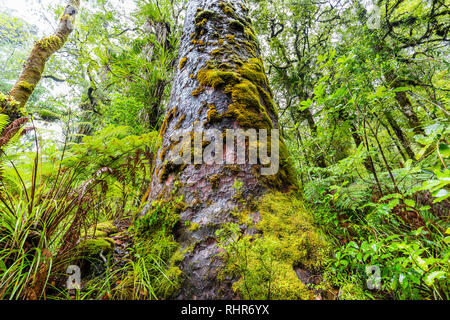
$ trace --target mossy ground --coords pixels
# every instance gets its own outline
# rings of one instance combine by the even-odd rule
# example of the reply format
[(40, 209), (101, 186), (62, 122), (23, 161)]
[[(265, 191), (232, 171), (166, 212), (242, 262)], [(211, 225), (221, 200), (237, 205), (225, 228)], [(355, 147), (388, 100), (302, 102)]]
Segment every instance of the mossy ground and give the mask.
[(99, 238), (88, 238), (83, 240), (76, 246), (71, 258), (70, 264), (74, 264), (79, 266), (81, 270), (81, 274), (83, 278), (94, 279), (97, 277), (103, 277), (107, 267), (105, 263), (105, 258), (108, 262), (113, 253), (114, 247), (114, 242), (111, 238), (101, 237)]
[(159, 297), (164, 298), (168, 298), (174, 295), (180, 288), (183, 278), (182, 272), (178, 266), (184, 260), (184, 255), (186, 250), (182, 250), (180, 244), (175, 241), (173, 233), (175, 227), (180, 221), (179, 213), (186, 207), (181, 197), (175, 198), (176, 190), (171, 191), (171, 196), (164, 200), (154, 201), (146, 215), (137, 220), (133, 228), (134, 229), (136, 245), (135, 246), (137, 254), (147, 260), (149, 265), (154, 265), (155, 261), (163, 267), (158, 271), (159, 275), (155, 279), (155, 294)]
[(77, 248), (77, 255), (84, 258), (94, 258), (98, 259), (100, 254), (101, 253), (105, 255), (109, 254), (113, 251), (113, 246), (110, 241), (104, 238), (99, 238), (95, 239), (88, 239), (81, 241)]
[(94, 237), (100, 238), (105, 237), (117, 232), (118, 228), (114, 225), (112, 221), (104, 221), (106, 222), (101, 222), (99, 223), (95, 226), (91, 226), (82, 236), (92, 237), (96, 236)]

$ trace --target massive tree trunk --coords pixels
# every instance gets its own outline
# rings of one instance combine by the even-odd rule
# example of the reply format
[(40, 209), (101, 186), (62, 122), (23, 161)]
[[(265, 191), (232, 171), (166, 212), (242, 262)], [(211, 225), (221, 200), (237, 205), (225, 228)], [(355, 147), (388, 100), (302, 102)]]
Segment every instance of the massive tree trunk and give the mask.
[[(278, 117), (260, 55), (260, 50), (251, 27), (246, 8), (240, 0), (233, 0), (226, 3), (215, 0), (190, 0), (187, 9), (179, 53), (179, 64), (173, 85), (169, 104), (160, 133), (162, 142), (156, 157), (150, 196), (153, 201), (173, 201), (174, 197), (183, 196), (183, 205), (179, 213), (180, 221), (176, 226), (175, 235), (182, 249), (194, 248), (185, 252), (180, 268), (184, 275), (184, 281), (179, 292), (173, 296), (182, 299), (209, 299), (230, 298), (234, 295), (231, 285), (235, 279), (227, 278), (217, 281), (217, 277), (225, 262), (216, 255), (220, 252), (214, 232), (228, 222), (237, 222), (234, 211), (243, 209), (244, 203), (255, 202), (265, 194), (276, 191), (287, 192), (297, 188), (295, 173), (287, 160), (287, 149), (283, 142), (271, 129), (278, 129)], [(236, 162), (237, 154), (226, 147), (225, 129), (266, 129), (269, 134), (268, 139), (272, 153), (276, 152), (273, 137), (279, 142), (279, 170), (271, 175), (261, 174), (263, 167), (261, 160), (256, 164), (251, 164), (246, 158), (245, 163)], [(222, 159), (227, 161), (208, 164), (203, 162), (179, 164), (174, 161), (178, 153), (174, 144), (182, 134), (190, 138), (194, 132), (202, 132), (208, 129), (217, 129), (221, 133), (213, 137), (210, 143), (201, 143), (200, 150), (194, 150), (195, 156), (210, 144), (223, 147), (224, 155)], [(246, 224), (241, 224), (241, 231), (245, 234), (254, 232)], [(250, 142), (237, 140), (238, 148), (250, 147)], [(152, 207), (151, 203), (144, 208), (142, 215), (148, 214)], [(260, 136), (257, 145), (261, 148), (263, 143)], [(239, 188), (240, 200), (235, 197)], [(257, 211), (254, 218), (258, 219)]]
[(28, 100), (42, 77), (46, 62), (51, 56), (63, 46), (72, 31), (75, 20), (80, 4), (80, 0), (68, 0), (65, 8), (60, 18), (58, 27), (55, 34), (35, 42), (34, 46), (26, 62), (19, 78), (9, 93), (9, 99), (8, 103), (4, 105), (1, 111), (9, 116), (11, 122), (23, 116), (23, 109)]

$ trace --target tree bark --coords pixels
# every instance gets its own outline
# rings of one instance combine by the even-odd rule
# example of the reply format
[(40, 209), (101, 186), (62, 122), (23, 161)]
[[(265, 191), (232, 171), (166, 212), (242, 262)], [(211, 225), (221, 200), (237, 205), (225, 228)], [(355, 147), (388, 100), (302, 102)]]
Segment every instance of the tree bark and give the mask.
[[(250, 164), (247, 158), (244, 164), (213, 163), (176, 165), (173, 161), (174, 154), (172, 137), (213, 128), (223, 133), (228, 129), (278, 129), (278, 117), (260, 55), (260, 49), (256, 40), (242, 0), (231, 0), (226, 3), (216, 0), (190, 0), (187, 7), (179, 54), (179, 65), (172, 88), (169, 104), (161, 131), (162, 143), (157, 153), (150, 196), (155, 201), (168, 201), (182, 194), (185, 207), (179, 212), (181, 221), (176, 225), (176, 238), (182, 248), (194, 247), (182, 260), (180, 267), (185, 279), (180, 291), (175, 297), (181, 299), (229, 299), (233, 297), (232, 279), (216, 279), (225, 262), (217, 258), (219, 251), (215, 232), (226, 223), (236, 221), (233, 211), (242, 209), (242, 202), (236, 201), (236, 181), (240, 180), (243, 184), (239, 191), (243, 200), (257, 199), (272, 190), (287, 191), (298, 188), (295, 174), (287, 159), (287, 149), (280, 137), (280, 170), (274, 175), (260, 175), (261, 164)], [(214, 141), (224, 147), (224, 159), (236, 159), (236, 152), (226, 150), (223, 135)], [(186, 227), (187, 222), (197, 223), (199, 228), (193, 230)], [(241, 225), (242, 233), (252, 233), (246, 225)], [(142, 212), (142, 216), (147, 214), (151, 207), (149, 203)]]

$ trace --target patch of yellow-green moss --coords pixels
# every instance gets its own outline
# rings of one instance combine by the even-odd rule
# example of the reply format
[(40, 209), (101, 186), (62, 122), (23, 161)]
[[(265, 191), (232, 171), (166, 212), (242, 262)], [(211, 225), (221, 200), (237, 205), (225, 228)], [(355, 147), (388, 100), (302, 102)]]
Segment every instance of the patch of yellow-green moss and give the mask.
[(195, 97), (199, 95), (204, 92), (205, 88), (202, 86), (200, 86), (198, 87), (192, 91), (191, 95)]
[(244, 28), (244, 33), (247, 38), (252, 41), (256, 41), (256, 37), (254, 33), (251, 28), (247, 27)]
[(189, 221), (186, 221), (185, 226), (186, 224), (187, 229), (191, 232), (193, 232), (199, 229), (200, 227), (201, 226), (197, 223)]
[(4, 95), (4, 94), (0, 92), (0, 113), (5, 114), (9, 116), (11, 121), (25, 116), (25, 109), (20, 107), (20, 103), (14, 99), (15, 98), (9, 95)]
[[(273, 128), (273, 123), (266, 110), (266, 106), (271, 112), (275, 111), (274, 103), (270, 95), (263, 88), (268, 87), (268, 83), (261, 60), (252, 58), (245, 63), (240, 64), (234, 72), (230, 63), (222, 63), (215, 67), (210, 64), (199, 71), (197, 78), (202, 87), (211, 87), (217, 90), (223, 88), (224, 92), (231, 94), (233, 103), (228, 106), (228, 111), (219, 117), (235, 118), (243, 128)], [(210, 114), (215, 117), (208, 117), (214, 120), (218, 118), (213, 110)]]
[(210, 54), (213, 55), (217, 55), (223, 52), (224, 50), (224, 48), (219, 48), (221, 49), (216, 49), (211, 51)]
[(223, 118), (221, 114), (218, 112), (213, 104), (209, 104), (208, 107), (209, 109), (207, 115), (207, 123), (214, 124), (212, 123), (216, 123), (222, 121)]
[(191, 44), (196, 45), (204, 46), (205, 44), (205, 42), (201, 40), (199, 40), (193, 39), (192, 41), (191, 39)]
[(223, 2), (221, 2), (218, 4), (220, 8), (221, 8), (224, 13), (230, 16), (234, 16), (234, 14), (235, 10), (232, 8), (230, 4)]
[(267, 109), (271, 111), (274, 114), (278, 114), (278, 110), (273, 99), (272, 94), (268, 88), (269, 92), (265, 91), (267, 90), (261, 87), (258, 87), (259, 92), (262, 98), (263, 102)]
[(180, 59), (179, 66), (180, 71), (185, 65), (187, 61), (187, 57), (182, 57), (184, 58)]
[[(243, 299), (313, 299), (313, 294), (297, 276), (294, 268), (298, 266), (317, 271), (324, 267), (330, 252), (329, 245), (324, 236), (314, 225), (312, 218), (305, 208), (300, 196), (292, 192), (287, 194), (276, 192), (271, 192), (254, 202), (257, 206), (256, 210), (243, 210), (239, 213), (241, 221), (245, 221), (249, 228), (255, 228), (259, 232), (252, 236), (246, 235), (228, 243), (224, 247), (226, 260), (226, 267), (223, 274), (232, 274), (239, 277), (238, 281), (234, 283), (233, 288)], [(259, 222), (252, 223), (254, 214), (259, 214)]]
[(256, 50), (256, 47), (254, 45), (247, 41), (243, 40), (237, 40), (238, 44), (242, 46), (246, 46), (247, 49), (254, 58), (256, 58), (258, 56), (255, 50)]
[(199, 8), (197, 9), (197, 13), (195, 17), (195, 22), (196, 24), (199, 23), (205, 19), (207, 20), (212, 18), (217, 14), (213, 11), (209, 10), (203, 10)]
[(234, 43), (235, 39), (235, 35), (225, 35), (225, 36), (229, 42)]
[(31, 94), (34, 90), (35, 88), (35, 85), (31, 84), (26, 81), (20, 81), (17, 85), (17, 86)]
[(338, 297), (339, 300), (368, 300), (368, 298), (363, 289), (357, 284), (359, 283), (346, 283), (340, 287)]
[(170, 121), (176, 116), (177, 112), (177, 108), (176, 106), (169, 110), (161, 126), (160, 132), (160, 136), (163, 136), (165, 133), (168, 127)]
[(198, 74), (197, 78), (200, 83), (204, 86), (213, 87), (211, 88), (218, 89), (221, 85), (228, 84), (233, 84), (239, 82), (239, 76), (234, 72), (227, 71), (223, 71), (218, 69), (201, 69)]
[(112, 253), (113, 245), (110, 241), (105, 238), (98, 238), (94, 239), (90, 238), (82, 241), (77, 245), (76, 250), (77, 251), (76, 255), (83, 258), (90, 258), (92, 257), (99, 258), (101, 253), (106, 256), (107, 254)]
[(40, 40), (36, 41), (36, 45), (43, 50), (47, 50), (49, 49), (56, 50), (56, 49), (61, 47), (63, 43), (62, 39), (59, 37), (55, 35), (51, 35), (53, 36), (46, 37)]
[(256, 85), (267, 87), (268, 87), (268, 82), (267, 77), (265, 74), (263, 64), (261, 60), (254, 58), (250, 58), (249, 61), (240, 67), (238, 69), (239, 74), (243, 77), (247, 79)]
[(265, 109), (261, 104), (257, 87), (251, 82), (247, 80), (243, 80), (231, 89), (233, 103), (229, 105), (228, 110), (224, 115), (226, 117), (235, 118), (243, 128), (257, 128), (261, 129), (266, 128), (271, 128), (274, 126)]
[(311, 270), (323, 267), (329, 254), (329, 246), (324, 235), (317, 228), (314, 224), (311, 214), (306, 209), (300, 196), (293, 192), (286, 194), (279, 192), (273, 192), (266, 195), (262, 198), (258, 208), (262, 220), (257, 224), (257, 228), (266, 236), (270, 236), (280, 240), (279, 249), (276, 253), (277, 257), (286, 261), (291, 261), (293, 265), (301, 265)]
[(0, 92), (0, 102), (5, 103), (7, 103), (11, 105), (16, 105), (20, 104), (18, 102), (14, 100), (14, 98), (8, 95), (8, 96)]
[(104, 221), (106, 222), (97, 223), (97, 224), (90, 227), (84, 235), (85, 236), (90, 237), (94, 237), (94, 236), (99, 238), (108, 236), (118, 231), (118, 228), (114, 225), (112, 221)]

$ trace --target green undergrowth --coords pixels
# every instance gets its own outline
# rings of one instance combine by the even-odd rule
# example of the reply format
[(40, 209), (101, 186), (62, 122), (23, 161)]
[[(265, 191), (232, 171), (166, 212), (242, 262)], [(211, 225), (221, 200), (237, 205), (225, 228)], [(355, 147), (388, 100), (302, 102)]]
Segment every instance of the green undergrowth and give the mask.
[[(337, 184), (334, 177), (319, 179), (308, 184), (305, 189), (305, 196), (313, 210), (315, 223), (320, 225), (332, 241), (334, 254), (328, 261), (324, 277), (335, 287), (339, 288), (338, 299), (397, 299), (401, 300), (420, 299), (445, 300), (449, 298), (449, 285), (446, 278), (449, 272), (449, 255), (450, 231), (447, 217), (441, 217), (431, 210), (431, 206), (418, 203), (410, 196), (422, 187), (412, 187), (427, 179), (425, 173), (404, 178), (404, 190), (400, 189), (401, 193), (388, 194), (375, 201), (373, 200), (370, 186), (366, 186), (359, 179), (352, 183)], [(402, 200), (409, 212), (417, 211), (423, 219), (423, 225), (418, 228), (401, 219)], [(379, 268), (379, 283), (377, 288), (371, 290), (366, 283), (372, 279), (366, 268), (372, 266)]]
[[(239, 224), (228, 224), (218, 231), (219, 244), (222, 249), (222, 256), (227, 262), (222, 276), (232, 275), (240, 279), (233, 284), (233, 290), (245, 299), (310, 299), (314, 296), (307, 286), (298, 278), (294, 268), (299, 267), (314, 271), (320, 271), (324, 266), (329, 253), (329, 246), (326, 239), (314, 225), (312, 218), (306, 210), (300, 197), (292, 192), (287, 194), (272, 191), (259, 200), (256, 210), (246, 210), (236, 214), (241, 223), (245, 224), (254, 231), (252, 236), (248, 234), (239, 236), (240, 228)], [(252, 223), (255, 218), (255, 212), (259, 212), (260, 218), (258, 222)]]
[[(164, 200), (154, 201), (145, 215), (137, 220), (132, 229), (135, 234), (134, 238), (135, 242), (136, 257), (141, 258), (149, 258), (148, 264), (153, 264), (156, 260), (160, 262), (162, 271), (155, 279), (155, 295), (159, 298), (168, 298), (174, 295), (180, 289), (182, 281), (182, 273), (178, 265), (183, 260), (184, 256), (179, 244), (175, 241), (173, 233), (174, 227), (180, 220), (179, 214), (185, 206), (182, 197), (175, 198), (174, 196), (170, 200)], [(175, 195), (175, 190), (172, 194)]]

